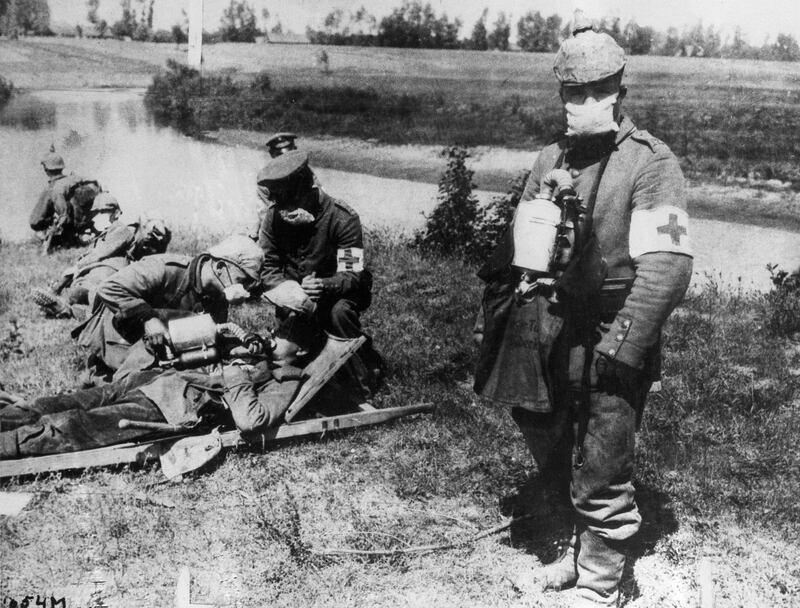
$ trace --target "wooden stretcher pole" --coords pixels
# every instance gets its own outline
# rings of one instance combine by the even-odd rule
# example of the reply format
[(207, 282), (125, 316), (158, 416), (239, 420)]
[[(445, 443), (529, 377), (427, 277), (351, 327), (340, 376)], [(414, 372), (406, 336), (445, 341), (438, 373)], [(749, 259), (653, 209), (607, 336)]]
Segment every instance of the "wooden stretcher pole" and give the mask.
[[(139, 443), (129, 443), (83, 451), (0, 461), (0, 478), (54, 471), (132, 463), (141, 463), (158, 458), (163, 449), (187, 435), (177, 436)], [(423, 403), (404, 406), (359, 412), (284, 424), (260, 433), (243, 436), (237, 431), (230, 431), (219, 434), (223, 448), (239, 445), (265, 445), (285, 439), (300, 437), (382, 423), (413, 414), (431, 412), (434, 408), (433, 404)]]

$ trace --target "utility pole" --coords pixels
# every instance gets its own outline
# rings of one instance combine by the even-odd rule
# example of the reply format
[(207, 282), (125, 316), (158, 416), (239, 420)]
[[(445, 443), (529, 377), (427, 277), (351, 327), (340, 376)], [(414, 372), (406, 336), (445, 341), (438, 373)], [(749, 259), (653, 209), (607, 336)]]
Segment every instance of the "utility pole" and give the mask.
[(203, 0), (188, 0), (189, 4), (188, 16), (189, 20), (188, 45), (188, 65), (199, 70), (202, 68), (202, 45), (203, 23)]

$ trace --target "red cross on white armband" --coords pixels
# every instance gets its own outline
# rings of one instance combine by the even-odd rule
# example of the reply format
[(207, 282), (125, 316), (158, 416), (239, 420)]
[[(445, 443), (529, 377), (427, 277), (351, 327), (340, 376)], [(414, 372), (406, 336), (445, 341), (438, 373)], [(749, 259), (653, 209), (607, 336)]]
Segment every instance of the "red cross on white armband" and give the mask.
[(364, 266), (363, 259), (364, 259), (363, 248), (350, 247), (352, 248), (337, 249), (337, 272), (360, 272), (364, 270)]
[(629, 249), (631, 259), (647, 253), (660, 252), (673, 252), (691, 255), (688, 226), (688, 215), (686, 211), (680, 208), (672, 206), (665, 206), (652, 209), (634, 209), (631, 215), (631, 222), (629, 238)]

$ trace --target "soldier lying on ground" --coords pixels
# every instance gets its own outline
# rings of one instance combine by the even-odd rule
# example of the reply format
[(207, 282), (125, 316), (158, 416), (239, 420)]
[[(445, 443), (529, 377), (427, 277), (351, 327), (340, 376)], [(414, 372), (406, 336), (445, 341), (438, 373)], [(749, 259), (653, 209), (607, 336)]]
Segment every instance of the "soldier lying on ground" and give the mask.
[(73, 174), (65, 175), (63, 172), (65, 165), (63, 158), (52, 149), (41, 162), (48, 179), (48, 185), (41, 194), (29, 217), (29, 224), (43, 242), (43, 252), (48, 253), (58, 247), (84, 246), (93, 235), (91, 228), (92, 218), (91, 210), (94, 199), (102, 191), (98, 181), (85, 179)]
[(91, 317), (76, 327), (72, 333), (87, 354), (87, 369), (100, 378), (106, 379), (125, 362), (132, 344), (146, 336), (156, 347), (164, 342), (167, 320), (205, 311), (219, 324), (227, 319), (228, 304), (240, 302), (249, 296), (248, 290), (258, 281), (258, 275), (263, 259), (263, 252), (252, 240), (242, 235), (235, 235), (195, 257), (167, 254), (149, 256), (122, 269), (103, 282), (97, 290)]
[[(123, 267), (146, 256), (164, 253), (171, 239), (171, 233), (162, 219), (155, 218), (149, 219), (143, 216), (131, 221), (120, 219), (109, 226), (94, 239), (90, 250), (81, 256), (75, 264), (64, 271), (61, 281), (52, 291), (36, 288), (32, 292), (31, 298), (38, 305), (46, 316), (58, 318), (83, 318), (88, 308), (92, 307), (95, 294), (100, 284)], [(100, 194), (95, 201), (102, 198), (104, 194)], [(65, 297), (59, 295), (66, 289)]]
[[(321, 350), (325, 337), (308, 326), (296, 323), (263, 339), (255, 334), (245, 334), (238, 343), (248, 345), (231, 349), (226, 364), (181, 371), (171, 368), (157, 367), (133, 374), (124, 380), (102, 386), (21, 402), (10, 399), (0, 405), (0, 460), (91, 449), (140, 439), (153, 433), (152, 429), (137, 428), (136, 422), (168, 424), (195, 430), (234, 425), (244, 433), (257, 431), (278, 424), (300, 386), (302, 375), (301, 367)], [(119, 422), (124, 419), (135, 422), (122, 429)]]

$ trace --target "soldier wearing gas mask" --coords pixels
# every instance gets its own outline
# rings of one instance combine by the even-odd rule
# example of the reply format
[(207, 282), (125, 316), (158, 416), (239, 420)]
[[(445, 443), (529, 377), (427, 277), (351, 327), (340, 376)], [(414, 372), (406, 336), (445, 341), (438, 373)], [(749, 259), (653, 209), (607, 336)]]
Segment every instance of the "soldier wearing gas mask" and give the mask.
[(264, 252), (245, 235), (235, 235), (212, 247), (206, 252), (194, 257), (166, 254), (149, 256), (123, 268), (103, 282), (97, 290), (92, 313), (89, 319), (74, 329), (72, 334), (87, 353), (87, 367), (94, 375), (106, 378), (123, 365), (133, 344), (142, 339), (151, 351), (161, 348), (167, 339), (166, 322), (170, 319), (201, 312), (209, 313), (217, 324), (227, 319), (228, 305), (242, 302), (249, 297), (249, 290), (257, 285)]
[[(259, 184), (267, 197), (266, 212), (259, 230), (259, 244), (265, 255), (261, 276), (262, 288), (269, 290), (287, 281), (296, 282), (313, 304), (313, 310), (300, 313), (278, 306), (278, 315), (293, 314), (306, 314), (318, 324), (321, 329), (334, 336), (350, 339), (362, 335), (360, 315), (371, 303), (372, 276), (365, 264), (362, 226), (358, 214), (345, 203), (326, 194), (316, 181), (308, 162), (307, 152), (291, 149), (272, 158), (259, 174)], [(370, 397), (384, 364), (369, 339), (347, 366), (360, 387), (365, 399)]]
[(70, 318), (83, 319), (93, 303), (95, 292), (101, 283), (123, 267), (146, 256), (165, 253), (171, 239), (171, 232), (162, 219), (142, 216), (133, 218), (117, 218), (119, 207), (115, 198), (107, 193), (102, 193), (94, 200), (94, 207), (99, 207), (96, 217), (108, 216), (113, 222), (97, 234), (88, 251), (79, 257), (75, 264), (64, 270), (61, 280), (51, 290), (39, 288), (32, 289), (31, 298), (46, 316), (65, 319)]
[[(692, 268), (684, 180), (677, 160), (665, 144), (622, 115), (624, 52), (609, 35), (595, 32), (582, 14), (576, 13), (573, 35), (562, 44), (553, 65), (566, 115), (566, 136), (543, 149), (536, 159), (511, 230), (478, 275), (485, 281), (483, 331), (475, 388), (486, 399), (508, 405), (536, 461), (544, 486), (554, 486), (553, 496), (570, 497), (576, 526), (561, 559), (537, 572), (533, 568), (515, 577), (520, 589), (538, 580), (546, 590), (574, 587), (572, 606), (617, 606), (627, 546), (641, 525), (632, 483), (635, 434), (650, 385), (658, 373), (661, 328), (688, 288)], [(525, 235), (542, 234), (542, 221), (550, 221), (556, 244), (525, 239)], [(541, 246), (551, 266), (542, 268), (522, 258)], [(547, 204), (558, 204), (566, 212), (546, 220)], [(531, 213), (531, 231), (523, 227), (524, 213)], [(569, 481), (569, 493), (557, 490)]]

